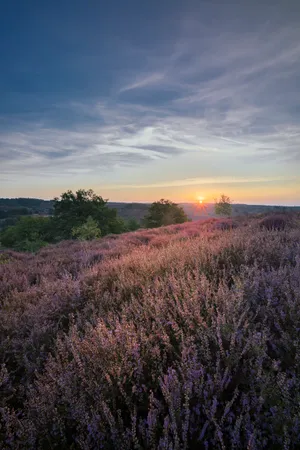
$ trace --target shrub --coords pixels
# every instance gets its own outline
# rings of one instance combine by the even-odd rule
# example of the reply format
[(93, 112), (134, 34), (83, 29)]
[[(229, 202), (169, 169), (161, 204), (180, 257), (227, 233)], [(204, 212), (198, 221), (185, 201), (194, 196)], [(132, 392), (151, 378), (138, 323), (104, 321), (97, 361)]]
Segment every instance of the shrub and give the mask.
[(12, 248), (16, 250), (34, 252), (45, 245), (47, 238), (50, 221), (50, 219), (46, 217), (42, 217), (24, 216), (19, 219), (16, 225), (8, 227), (0, 233), (0, 241), (3, 246)]
[(287, 225), (287, 221), (285, 217), (278, 215), (274, 215), (264, 218), (260, 223), (260, 228), (263, 229), (272, 230), (276, 230), (280, 231), (285, 229)]
[(223, 230), (221, 231), (236, 229), (238, 226), (239, 225), (235, 222), (229, 220), (227, 221), (221, 221), (215, 222), (214, 227), (214, 229), (219, 230)]
[(100, 237), (101, 235), (101, 231), (98, 226), (96, 221), (90, 216), (89, 216), (84, 224), (79, 226), (72, 229), (72, 236), (79, 240), (83, 241), (96, 239)]
[(139, 222), (134, 218), (132, 218), (128, 220), (126, 224), (126, 229), (127, 227), (128, 231), (134, 231), (138, 230), (141, 226)]

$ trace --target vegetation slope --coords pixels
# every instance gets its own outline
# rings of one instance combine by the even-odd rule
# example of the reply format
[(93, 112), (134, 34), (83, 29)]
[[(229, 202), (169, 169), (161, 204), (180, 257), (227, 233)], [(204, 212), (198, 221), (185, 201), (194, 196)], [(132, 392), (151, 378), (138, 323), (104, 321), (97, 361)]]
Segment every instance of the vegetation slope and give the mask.
[(0, 254), (0, 355), (1, 369), (0, 378), (1, 448), (82, 449), (296, 449), (300, 446), (300, 229), (296, 218), (277, 228), (252, 219), (223, 222), (213, 219), (206, 222), (196, 222), (111, 236), (89, 242), (68, 241), (42, 248), (36, 255), (5, 251)]

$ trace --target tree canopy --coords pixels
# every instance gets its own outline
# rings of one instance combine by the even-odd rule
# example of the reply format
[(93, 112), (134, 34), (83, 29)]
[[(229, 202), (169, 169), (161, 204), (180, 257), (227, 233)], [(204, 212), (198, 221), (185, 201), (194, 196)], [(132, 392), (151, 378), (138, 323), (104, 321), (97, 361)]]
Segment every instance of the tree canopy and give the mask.
[(126, 226), (128, 231), (134, 231), (138, 230), (141, 226), (139, 222), (134, 218), (131, 218), (127, 221)]
[(91, 240), (99, 238), (101, 235), (101, 231), (97, 225), (97, 223), (90, 215), (87, 220), (84, 224), (79, 226), (72, 229), (72, 235), (79, 240), (83, 241), (87, 240)]
[(149, 208), (148, 214), (144, 217), (144, 223), (147, 228), (154, 228), (167, 225), (183, 223), (188, 221), (188, 218), (185, 213), (182, 207), (178, 206), (177, 204), (165, 199), (161, 199), (161, 200), (154, 202)]
[(60, 234), (60, 238), (65, 239), (72, 239), (72, 230), (83, 225), (89, 216), (93, 219), (101, 231), (102, 236), (111, 233), (120, 233), (125, 231), (125, 225), (123, 220), (117, 216), (117, 210), (107, 207), (107, 200), (104, 200), (100, 195), (95, 194), (93, 190), (86, 190), (80, 189), (74, 193), (70, 190), (62, 194), (59, 198), (55, 198), (53, 205), (54, 215), (53, 215), (57, 230)]
[(54, 242), (58, 242), (65, 239), (72, 239), (89, 240), (111, 233), (117, 234), (128, 231), (128, 227), (122, 218), (117, 215), (117, 210), (107, 206), (107, 201), (93, 192), (93, 190), (86, 190), (80, 189), (74, 193), (70, 190), (60, 195), (60, 197), (53, 200), (53, 217), (32, 216), (22, 217), (12, 226), (9, 226), (0, 233), (0, 240), (2, 246), (24, 251), (35, 251), (48, 243)]
[[(95, 239), (108, 234), (119, 234), (124, 232), (137, 230), (142, 225), (134, 218), (125, 221), (118, 215), (117, 210), (108, 206), (108, 200), (104, 199), (92, 190), (79, 189), (75, 192), (68, 190), (52, 201), (54, 215), (47, 217), (32, 215), (15, 218), (11, 224), (0, 233), (0, 242), (2, 246), (18, 250), (34, 252), (48, 243), (56, 243), (62, 240), (72, 239), (85, 240)], [(143, 221), (143, 225), (150, 228), (182, 223), (189, 220), (182, 207), (168, 200), (161, 199), (151, 205)]]
[(20, 218), (15, 226), (10, 226), (3, 231), (0, 236), (1, 244), (6, 247), (22, 251), (35, 251), (39, 248), (47, 244), (47, 242), (51, 242), (50, 229), (50, 219), (46, 217), (25, 216)]
[(230, 198), (224, 194), (221, 194), (220, 198), (217, 200), (215, 200), (215, 212), (217, 215), (226, 216), (231, 216), (232, 212), (232, 202)]

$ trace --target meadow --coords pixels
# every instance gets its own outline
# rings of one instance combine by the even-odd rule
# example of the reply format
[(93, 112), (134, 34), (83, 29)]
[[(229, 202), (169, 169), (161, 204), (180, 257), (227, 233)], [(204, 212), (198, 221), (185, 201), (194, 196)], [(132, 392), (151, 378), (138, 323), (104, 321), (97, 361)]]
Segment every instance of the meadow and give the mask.
[(66, 241), (42, 248), (36, 255), (6, 251), (0, 252), (0, 418), (0, 449), (149, 449), (153, 450), (216, 449), (300, 449), (300, 219), (292, 218), (281, 227), (263, 227), (259, 218), (236, 218), (234, 222), (215, 219), (109, 236), (90, 242)]

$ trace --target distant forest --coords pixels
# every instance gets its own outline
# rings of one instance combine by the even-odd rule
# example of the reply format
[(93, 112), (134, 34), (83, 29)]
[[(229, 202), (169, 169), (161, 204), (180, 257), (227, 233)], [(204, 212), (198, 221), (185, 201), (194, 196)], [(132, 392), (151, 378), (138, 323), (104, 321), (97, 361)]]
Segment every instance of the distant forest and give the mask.
[[(15, 224), (21, 216), (33, 215), (48, 216), (52, 214), (53, 201), (33, 198), (0, 198), (0, 230)], [(108, 202), (108, 206), (117, 210), (119, 216), (125, 220), (135, 219), (140, 223), (148, 210), (150, 204), (146, 203), (134, 203)], [(232, 212), (233, 216), (245, 215), (262, 214), (268, 212), (273, 212), (275, 213), (291, 211), (300, 211), (300, 207), (271, 206), (257, 205), (232, 204)], [(200, 220), (209, 217), (215, 217), (214, 204), (207, 204), (205, 208), (201, 208), (200, 205), (189, 203), (183, 203), (179, 205), (182, 206), (188, 216), (192, 220)]]

